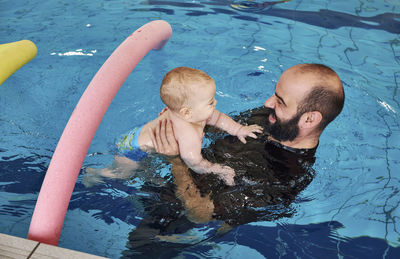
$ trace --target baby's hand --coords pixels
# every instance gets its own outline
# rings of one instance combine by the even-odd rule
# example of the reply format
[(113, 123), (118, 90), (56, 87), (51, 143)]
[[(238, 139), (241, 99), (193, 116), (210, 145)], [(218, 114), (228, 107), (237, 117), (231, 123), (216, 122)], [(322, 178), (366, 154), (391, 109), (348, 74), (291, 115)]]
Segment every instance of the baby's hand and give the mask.
[(246, 144), (245, 136), (246, 137), (251, 137), (255, 139), (258, 137), (253, 133), (262, 133), (263, 129), (261, 126), (254, 124), (253, 125), (245, 126), (244, 125), (240, 128), (239, 129), (236, 135), (242, 143)]
[(235, 172), (233, 171), (235, 170), (228, 166), (222, 166), (222, 170), (217, 173), (216, 173), (218, 177), (224, 181), (226, 185), (233, 186), (235, 185), (234, 180)]

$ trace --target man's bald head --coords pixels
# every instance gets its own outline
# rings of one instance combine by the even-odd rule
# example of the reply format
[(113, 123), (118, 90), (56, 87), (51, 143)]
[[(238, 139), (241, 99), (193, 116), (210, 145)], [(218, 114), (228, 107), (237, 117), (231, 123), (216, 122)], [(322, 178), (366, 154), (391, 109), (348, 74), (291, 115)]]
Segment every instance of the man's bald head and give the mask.
[(302, 114), (306, 112), (319, 111), (322, 115), (322, 119), (318, 128), (322, 131), (326, 126), (340, 114), (344, 104), (344, 96), (345, 98), (343, 87), (339, 77), (335, 71), (325, 65), (319, 64), (301, 64), (293, 67), (288, 70), (298, 75), (300, 79), (308, 80), (309, 89), (307, 89), (305, 94), (297, 109), (299, 114)]

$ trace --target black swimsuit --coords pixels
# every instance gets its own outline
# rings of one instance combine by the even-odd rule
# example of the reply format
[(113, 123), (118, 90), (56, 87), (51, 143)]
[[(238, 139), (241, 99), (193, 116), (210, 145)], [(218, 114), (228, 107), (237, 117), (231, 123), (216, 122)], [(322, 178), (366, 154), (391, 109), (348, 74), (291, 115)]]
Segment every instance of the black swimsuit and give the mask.
[[(268, 134), (262, 134), (255, 140), (248, 137), (247, 144), (242, 144), (236, 137), (228, 136), (214, 140), (210, 146), (203, 150), (203, 154), (206, 159), (212, 162), (225, 164), (235, 169), (235, 186), (231, 187), (227, 186), (213, 174), (199, 175), (192, 171), (193, 179), (202, 194), (210, 194), (214, 204), (214, 218), (222, 220), (232, 225), (243, 224), (250, 222), (262, 220), (272, 220), (282, 217), (290, 216), (294, 211), (289, 207), (299, 192), (306, 188), (314, 176), (313, 164), (315, 160), (316, 147), (311, 149), (297, 149), (288, 147), (268, 139)], [(236, 119), (243, 123), (264, 125), (267, 118), (264, 107), (242, 113)]]

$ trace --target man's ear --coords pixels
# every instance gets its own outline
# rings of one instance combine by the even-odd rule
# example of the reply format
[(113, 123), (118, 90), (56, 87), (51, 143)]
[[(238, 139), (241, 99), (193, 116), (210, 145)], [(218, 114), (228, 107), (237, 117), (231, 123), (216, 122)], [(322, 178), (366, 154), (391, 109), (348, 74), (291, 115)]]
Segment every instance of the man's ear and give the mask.
[(184, 107), (179, 110), (179, 114), (186, 120), (190, 120), (192, 116), (191, 109), (187, 107)]
[(305, 128), (303, 129), (310, 128), (314, 128), (318, 126), (322, 119), (322, 114), (318, 111), (313, 111), (311, 112), (307, 112), (302, 115), (300, 119), (300, 128)]

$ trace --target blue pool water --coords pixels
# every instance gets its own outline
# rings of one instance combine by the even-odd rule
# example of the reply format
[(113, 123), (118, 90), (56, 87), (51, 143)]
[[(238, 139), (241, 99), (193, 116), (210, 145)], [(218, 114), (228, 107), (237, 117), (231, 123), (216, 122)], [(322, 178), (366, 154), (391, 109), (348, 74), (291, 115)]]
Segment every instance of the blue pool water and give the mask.
[[(241, 258), (246, 255), (256, 258), (400, 258), (400, 194), (400, 134), (399, 123), (400, 101), (400, 2), (396, 0), (328, 1), (294, 0), (283, 3), (262, 5), (263, 1), (241, 2), (212, 0), (208, 1), (61, 1), (1, 0), (0, 5), (0, 44), (25, 39), (32, 40), (38, 47), (37, 57), (10, 77), (0, 88), (0, 232), (26, 238), (35, 202), (50, 159), (67, 121), (86, 86), (109, 55), (125, 38), (142, 25), (152, 20), (161, 19), (168, 21), (173, 29), (173, 36), (162, 51), (151, 51), (135, 69), (115, 98), (96, 133), (83, 166), (103, 167), (113, 161), (108, 147), (115, 137), (154, 116), (163, 108), (159, 95), (159, 86), (164, 73), (177, 66), (198, 67), (212, 76), (217, 84), (218, 110), (233, 114), (261, 105), (272, 93), (282, 71), (295, 64), (309, 62), (327, 64), (339, 73), (346, 91), (346, 102), (343, 112), (323, 133), (317, 153), (316, 177), (292, 205), (296, 212), (293, 216), (273, 221), (262, 221), (236, 227), (225, 235), (212, 238), (215, 222), (193, 228), (189, 234), (194, 241), (181, 246), (176, 254), (188, 258)], [(157, 172), (144, 172), (133, 181), (109, 180), (91, 188), (85, 188), (80, 175), (73, 194), (58, 246), (119, 259), (128, 249), (126, 245), (129, 234), (143, 218), (145, 210), (135, 197), (147, 194), (140, 188), (145, 181), (158, 185), (170, 180), (168, 166), (158, 165)]]

